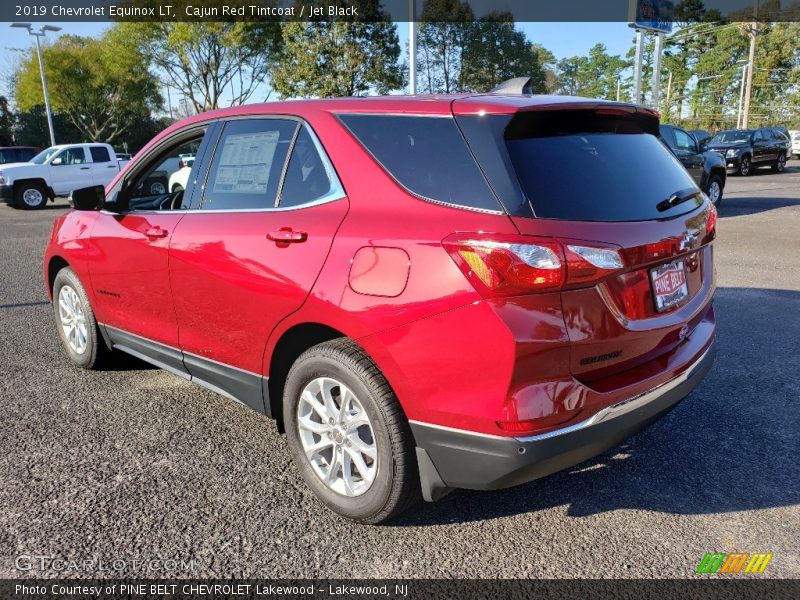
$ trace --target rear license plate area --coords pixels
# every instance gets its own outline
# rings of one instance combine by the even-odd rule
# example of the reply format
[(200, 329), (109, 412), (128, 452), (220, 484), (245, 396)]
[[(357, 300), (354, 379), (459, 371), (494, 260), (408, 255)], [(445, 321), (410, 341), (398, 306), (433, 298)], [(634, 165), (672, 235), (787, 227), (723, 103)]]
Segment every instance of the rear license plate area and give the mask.
[(664, 312), (682, 304), (688, 300), (689, 294), (684, 260), (677, 260), (654, 268), (650, 270), (651, 285), (656, 312)]

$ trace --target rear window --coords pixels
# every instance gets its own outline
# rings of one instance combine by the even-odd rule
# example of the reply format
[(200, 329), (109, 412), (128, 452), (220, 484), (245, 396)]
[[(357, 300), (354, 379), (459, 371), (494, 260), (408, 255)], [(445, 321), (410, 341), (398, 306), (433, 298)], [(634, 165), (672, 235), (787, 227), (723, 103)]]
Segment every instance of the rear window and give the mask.
[(702, 202), (701, 197), (681, 203), (664, 211), (659, 211), (656, 206), (674, 194), (696, 190), (695, 183), (682, 166), (656, 136), (657, 124), (653, 117), (599, 115), (592, 111), (560, 111), (556, 113), (534, 112), (516, 116), (505, 131), (506, 144), (514, 168), (536, 217), (555, 219), (590, 221), (636, 221), (669, 218), (691, 211)]
[(489, 188), (469, 150), (454, 120), (448, 117), (376, 115), (350, 115), (339, 116), (345, 125), (394, 179), (411, 192), (423, 198), (458, 206), (481, 210), (500, 211), (501, 207)]
[(90, 149), (92, 160), (95, 163), (109, 162), (111, 160), (107, 148), (100, 146), (91, 146)]

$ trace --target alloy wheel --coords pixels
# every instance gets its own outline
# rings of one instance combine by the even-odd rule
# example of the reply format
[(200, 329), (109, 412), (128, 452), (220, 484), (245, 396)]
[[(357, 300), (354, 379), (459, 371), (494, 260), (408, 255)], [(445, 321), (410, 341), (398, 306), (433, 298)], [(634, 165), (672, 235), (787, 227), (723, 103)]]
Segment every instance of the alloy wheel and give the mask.
[(777, 171), (779, 172), (783, 172), (785, 168), (786, 160), (786, 156), (782, 156), (778, 158), (777, 167)]
[(721, 195), (721, 189), (720, 185), (718, 181), (714, 180), (709, 185), (708, 195), (713, 204), (717, 204)]
[(368, 491), (376, 477), (378, 465), (378, 454), (372, 424), (363, 406), (352, 391), (339, 381), (329, 377), (318, 377), (307, 384), (302, 393), (298, 404), (296, 417), (300, 440), (306, 457), (315, 473), (326, 486), (338, 494), (349, 497), (359, 496)]
[(63, 332), (66, 340), (70, 348), (77, 354), (83, 354), (86, 350), (88, 343), (88, 334), (85, 315), (81, 301), (76, 291), (70, 285), (63, 285), (60, 289), (58, 296), (58, 303), (59, 315)]
[(748, 175), (750, 170), (750, 159), (747, 158), (743, 158), (740, 167), (740, 174), (744, 176)]

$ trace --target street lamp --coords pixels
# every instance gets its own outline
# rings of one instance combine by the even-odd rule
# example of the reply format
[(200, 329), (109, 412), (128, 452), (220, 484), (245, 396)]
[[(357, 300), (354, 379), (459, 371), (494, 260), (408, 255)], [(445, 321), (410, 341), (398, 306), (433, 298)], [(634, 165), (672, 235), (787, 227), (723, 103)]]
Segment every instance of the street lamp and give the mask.
[(35, 37), (38, 60), (43, 89), (43, 93), (50, 136), (51, 145), (56, 145), (52, 116), (49, 101), (47, 88), (40, 43), (40, 38), (44, 37), (47, 31), (57, 32), (62, 28), (49, 25), (40, 25), (36, 28), (30, 23), (15, 22), (11, 24), (11, 27), (22, 28), (27, 29), (29, 34)]

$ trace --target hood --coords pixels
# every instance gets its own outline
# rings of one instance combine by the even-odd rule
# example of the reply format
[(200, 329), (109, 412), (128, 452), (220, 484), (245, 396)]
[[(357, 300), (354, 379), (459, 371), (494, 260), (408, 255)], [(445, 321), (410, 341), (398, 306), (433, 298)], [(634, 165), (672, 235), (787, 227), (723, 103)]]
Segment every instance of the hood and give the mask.
[(5, 170), (21, 167), (27, 167), (33, 164), (29, 162), (16, 162), (10, 163), (0, 164), (0, 171), (7, 171)]

